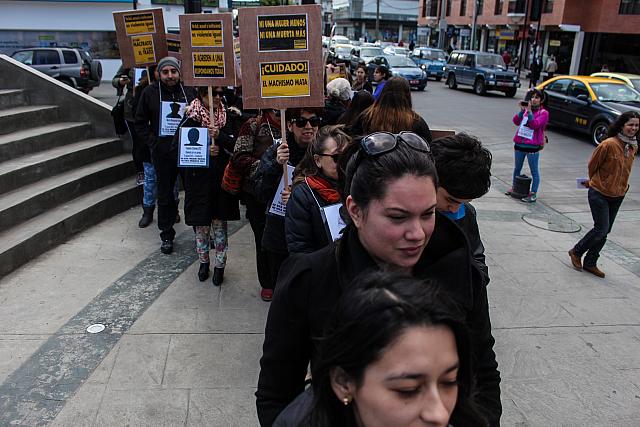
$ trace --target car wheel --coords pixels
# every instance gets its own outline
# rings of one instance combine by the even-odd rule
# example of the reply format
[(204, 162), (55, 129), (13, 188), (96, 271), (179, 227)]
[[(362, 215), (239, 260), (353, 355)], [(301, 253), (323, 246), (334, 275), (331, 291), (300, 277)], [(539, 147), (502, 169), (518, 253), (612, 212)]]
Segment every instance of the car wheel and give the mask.
[(592, 128), (591, 135), (592, 139), (592, 143), (597, 146), (606, 138), (608, 128), (609, 124), (605, 121), (598, 121)]
[(417, 87), (417, 90), (420, 91), (424, 91), (426, 86), (427, 85), (421, 85)]
[(486, 88), (484, 80), (481, 78), (477, 78), (475, 82), (473, 87), (474, 91), (477, 95), (484, 95), (486, 92)]
[(103, 71), (101, 62), (96, 60), (93, 60), (90, 67), (90, 72), (91, 78), (92, 80), (101, 81)]
[(457, 87), (456, 79), (454, 74), (450, 74), (447, 79), (447, 84), (450, 89), (456, 89)]
[(506, 97), (512, 98), (516, 95), (517, 89), (518, 88), (511, 88), (505, 91), (505, 93)]
[(442, 76), (438, 76), (434, 79), (438, 82), (440, 82), (442, 80)]

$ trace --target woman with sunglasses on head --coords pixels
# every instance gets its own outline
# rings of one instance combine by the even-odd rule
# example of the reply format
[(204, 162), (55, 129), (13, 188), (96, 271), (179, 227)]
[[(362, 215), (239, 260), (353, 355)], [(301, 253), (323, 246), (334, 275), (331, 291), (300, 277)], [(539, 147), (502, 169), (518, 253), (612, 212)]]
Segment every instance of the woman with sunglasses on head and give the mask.
[(424, 138), (427, 142), (431, 142), (432, 138), (429, 127), (422, 117), (412, 109), (411, 92), (410, 86), (406, 79), (399, 77), (391, 77), (386, 84), (380, 95), (372, 105), (362, 113), (352, 128), (352, 136), (361, 135), (384, 131), (395, 133), (406, 131), (411, 131)]
[[(208, 168), (181, 168), (180, 172), (185, 191), (185, 223), (194, 228), (196, 249), (200, 263), (198, 277), (201, 282), (207, 280), (210, 270), (210, 241), (214, 242), (215, 260), (212, 284), (219, 287), (223, 281), (227, 257), (228, 243), (227, 221), (240, 219), (239, 207), (237, 197), (222, 190), (221, 185), (224, 169), (233, 151), (235, 140), (231, 126), (230, 116), (238, 111), (228, 111), (223, 102), (225, 92), (223, 87), (213, 87), (210, 106), (207, 87), (198, 87), (197, 96), (190, 104), (174, 138), (174, 144), (178, 144), (180, 129), (184, 127), (208, 127), (211, 143), (209, 149), (210, 159)], [(213, 116), (209, 114), (212, 106)]]
[(312, 386), (294, 400), (277, 418), (274, 427), (359, 427), (464, 426), (486, 426), (486, 422), (477, 410), (473, 398), (472, 361), (469, 336), (456, 306), (432, 283), (390, 272), (370, 272), (362, 275), (346, 290), (329, 319), (323, 337), (319, 341), (318, 355), (312, 370)]
[[(253, 192), (258, 200), (270, 206), (272, 200), (279, 198), (286, 204), (291, 193), (290, 188), (285, 190), (280, 194), (275, 194), (282, 178), (284, 165), (297, 166), (302, 159), (309, 145), (315, 140), (321, 122), (322, 108), (298, 108), (286, 110), (286, 117), (287, 126), (286, 143), (274, 144), (266, 150), (261, 159), (255, 175)], [(269, 287), (261, 289), (261, 298), (266, 301), (271, 301), (279, 270), (281, 265), (288, 255), (284, 226), (284, 216), (267, 212), (265, 226), (262, 241), (262, 247), (265, 251), (270, 278)]]
[(359, 274), (368, 270), (389, 270), (420, 279), (432, 279), (439, 282), (443, 291), (452, 297), (464, 310), (465, 323), (471, 331), (473, 355), (476, 361), (473, 374), (479, 390), (479, 407), (492, 425), (498, 425), (501, 413), (499, 374), (493, 346), (486, 289), (481, 275), (472, 260), (468, 241), (460, 228), (450, 219), (436, 212), (438, 179), (428, 143), (414, 132), (396, 134), (379, 132), (364, 137), (347, 163), (343, 198), (350, 220), (340, 240), (311, 254), (295, 254), (284, 263), (278, 278), (277, 292), (270, 308), (265, 333), (257, 395), (258, 416), (263, 427), (271, 426), (278, 414), (303, 390), (307, 365), (317, 357), (317, 338), (321, 336), (329, 315), (341, 295)]
[(287, 203), (287, 208), (285, 218), (285, 234), (289, 253), (313, 252), (327, 245), (333, 240), (328, 233), (323, 216), (322, 209), (327, 206), (340, 203), (340, 195), (337, 188), (338, 172), (338, 158), (351, 142), (350, 137), (343, 131), (341, 126), (326, 126), (320, 129), (314, 142), (309, 145), (305, 155), (296, 168), (293, 181), (292, 193)]

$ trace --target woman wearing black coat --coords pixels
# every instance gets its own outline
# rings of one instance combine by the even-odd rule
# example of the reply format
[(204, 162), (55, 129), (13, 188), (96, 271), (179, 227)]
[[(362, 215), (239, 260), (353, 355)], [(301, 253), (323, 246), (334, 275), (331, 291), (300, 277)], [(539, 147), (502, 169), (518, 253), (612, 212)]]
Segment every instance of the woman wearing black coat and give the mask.
[(181, 176), (185, 190), (185, 223), (194, 227), (196, 247), (200, 262), (198, 277), (201, 282), (208, 278), (210, 269), (210, 240), (214, 241), (215, 259), (214, 272), (212, 281), (215, 286), (220, 286), (223, 280), (228, 248), (227, 221), (240, 219), (238, 198), (222, 190), (221, 185), (224, 170), (233, 151), (235, 140), (229, 115), (238, 113), (227, 109), (222, 102), (225, 93), (223, 87), (214, 87), (212, 92), (213, 120), (211, 120), (209, 110), (208, 87), (198, 88), (198, 97), (189, 105), (185, 119), (181, 124), (174, 138), (175, 145), (182, 127), (207, 127), (214, 143), (210, 145), (210, 159), (208, 168), (181, 168)]
[(340, 203), (340, 195), (337, 188), (338, 170), (337, 164), (338, 158), (351, 142), (350, 137), (342, 131), (342, 126), (325, 126), (319, 130), (316, 140), (308, 146), (307, 151), (294, 172), (293, 187), (292, 193), (287, 203), (287, 208), (285, 218), (285, 235), (289, 253), (313, 252), (329, 244), (333, 240), (329, 234), (321, 212), (321, 208)]

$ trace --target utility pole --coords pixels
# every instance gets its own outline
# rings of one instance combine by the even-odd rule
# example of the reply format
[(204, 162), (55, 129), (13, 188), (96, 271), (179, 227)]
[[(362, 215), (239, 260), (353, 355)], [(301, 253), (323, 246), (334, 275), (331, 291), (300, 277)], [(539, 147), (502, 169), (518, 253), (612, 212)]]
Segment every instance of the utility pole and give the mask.
[(441, 0), (440, 12), (439, 27), (438, 48), (446, 51), (446, 32), (447, 28), (446, 17), (446, 10), (447, 0)]
[(517, 69), (519, 74), (521, 69), (523, 58), (527, 51), (528, 41), (528, 37), (529, 23), (528, 19), (529, 15), (529, 0), (526, 0), (525, 11), (525, 15), (523, 35), (525, 37), (522, 42), (520, 47), (520, 51), (518, 56), (518, 60)]
[(379, 21), (380, 19), (380, 0), (376, 0), (376, 20), (375, 25), (376, 41), (380, 41)]
[(470, 50), (475, 50), (475, 44), (477, 25), (477, 16), (478, 0), (474, 0), (473, 5), (473, 16), (472, 21), (471, 38)]

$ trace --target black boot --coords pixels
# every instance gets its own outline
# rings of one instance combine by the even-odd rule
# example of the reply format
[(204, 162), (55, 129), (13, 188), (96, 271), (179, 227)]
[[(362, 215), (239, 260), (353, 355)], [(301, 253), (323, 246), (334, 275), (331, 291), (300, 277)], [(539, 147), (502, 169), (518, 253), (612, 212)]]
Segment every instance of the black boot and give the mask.
[(213, 277), (212, 280), (212, 284), (215, 286), (219, 286), (223, 283), (224, 277), (224, 267), (222, 268), (214, 267)]
[(203, 282), (206, 281), (209, 276), (210, 268), (210, 267), (209, 263), (200, 263), (198, 274), (199, 281)]
[(144, 207), (143, 205), (143, 214), (138, 224), (139, 228), (145, 228), (150, 225), (153, 220), (153, 218), (154, 206), (148, 207)]

